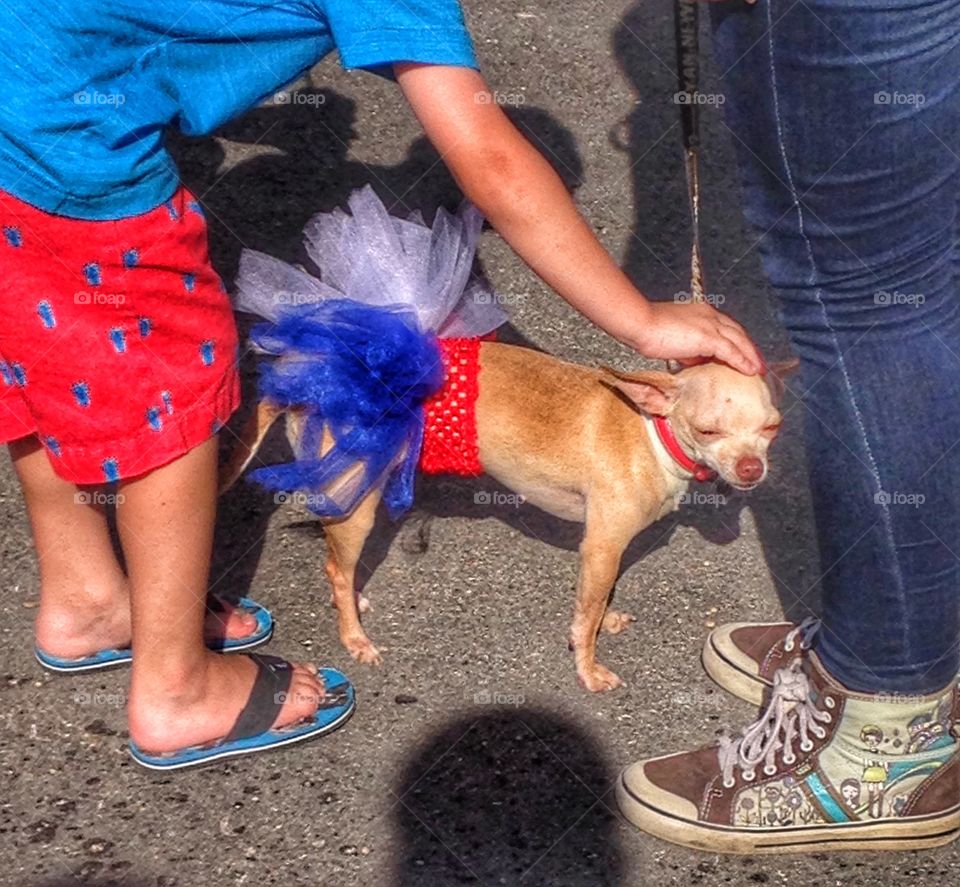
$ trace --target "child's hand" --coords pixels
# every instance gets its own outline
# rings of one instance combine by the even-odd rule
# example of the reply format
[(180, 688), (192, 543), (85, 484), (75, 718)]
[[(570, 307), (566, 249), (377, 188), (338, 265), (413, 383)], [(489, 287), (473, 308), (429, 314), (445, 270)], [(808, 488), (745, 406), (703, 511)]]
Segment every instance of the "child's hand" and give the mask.
[(754, 374), (763, 371), (763, 362), (758, 350), (742, 327), (734, 320), (706, 303), (684, 303), (648, 302), (649, 317), (633, 337), (633, 345), (644, 357), (676, 360), (685, 364), (697, 363), (706, 359), (715, 358), (746, 374)]

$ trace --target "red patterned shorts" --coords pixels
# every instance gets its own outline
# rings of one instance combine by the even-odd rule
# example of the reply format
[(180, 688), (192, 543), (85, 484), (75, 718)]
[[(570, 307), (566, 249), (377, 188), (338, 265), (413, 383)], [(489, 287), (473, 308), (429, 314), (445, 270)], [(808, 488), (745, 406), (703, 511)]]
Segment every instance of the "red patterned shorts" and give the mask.
[(181, 188), (168, 202), (142, 215), (113, 221), (86, 221), (50, 215), (0, 191), (0, 443), (37, 434), (59, 476), (75, 483), (89, 484), (135, 477), (174, 460), (214, 435), (238, 406), (237, 334), (230, 302), (208, 258), (206, 225), (200, 205), (189, 192)]

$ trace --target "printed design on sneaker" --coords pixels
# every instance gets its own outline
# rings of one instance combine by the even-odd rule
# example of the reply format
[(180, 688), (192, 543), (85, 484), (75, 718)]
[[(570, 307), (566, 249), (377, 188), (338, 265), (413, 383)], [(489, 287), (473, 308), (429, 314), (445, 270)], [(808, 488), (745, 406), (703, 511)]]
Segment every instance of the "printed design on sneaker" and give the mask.
[(735, 812), (735, 824), (748, 827), (755, 826), (789, 826), (824, 822), (824, 818), (812, 801), (803, 781), (798, 781), (792, 776), (788, 775), (779, 780), (773, 780), (753, 790), (740, 793)]
[[(735, 769), (739, 769), (743, 784), (732, 801), (732, 824), (739, 827), (778, 827), (884, 819), (906, 815), (911, 794), (957, 752), (958, 742), (951, 734), (953, 687), (931, 706), (919, 711), (913, 697), (848, 697), (839, 710), (831, 695), (825, 705), (815, 691), (804, 693), (799, 685), (807, 683), (797, 664), (777, 675), (781, 698), (788, 698), (793, 707), (748, 727), (740, 740), (722, 739), (718, 757), (726, 787), (733, 787)], [(816, 751), (813, 739), (824, 739), (833, 716), (837, 717), (831, 740)], [(783, 689), (791, 683), (790, 674), (797, 677), (797, 695)]]

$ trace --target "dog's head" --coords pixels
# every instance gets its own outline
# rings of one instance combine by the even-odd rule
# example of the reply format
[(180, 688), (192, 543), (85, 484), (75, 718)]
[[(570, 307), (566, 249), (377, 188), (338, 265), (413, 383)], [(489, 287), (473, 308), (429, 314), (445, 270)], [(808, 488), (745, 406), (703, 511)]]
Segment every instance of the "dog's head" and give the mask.
[(783, 392), (783, 378), (796, 368), (797, 360), (769, 366), (765, 375), (746, 376), (721, 363), (705, 363), (672, 373), (661, 371), (644, 371), (628, 373), (607, 369), (605, 379), (644, 412), (669, 419), (672, 430), (686, 453), (693, 459), (714, 469), (722, 480), (741, 490), (750, 490), (766, 478), (768, 467), (767, 449), (778, 434), (782, 419), (778, 406)]

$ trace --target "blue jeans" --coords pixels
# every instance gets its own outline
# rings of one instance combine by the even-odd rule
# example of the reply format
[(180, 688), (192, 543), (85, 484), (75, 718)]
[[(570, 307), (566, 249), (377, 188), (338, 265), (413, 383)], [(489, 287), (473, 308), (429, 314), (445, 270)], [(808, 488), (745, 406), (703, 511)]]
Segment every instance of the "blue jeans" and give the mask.
[(712, 5), (715, 51), (723, 78), (725, 120), (736, 142), (747, 218), (758, 230), (764, 271), (778, 293), (783, 321), (802, 366), (791, 386), (800, 397), (822, 569), (823, 624), (815, 645), (827, 669), (848, 688), (865, 692), (928, 693), (948, 685), (960, 667), (960, 221), (960, 5), (954, 0), (762, 0), (753, 7), (730, 1)]

